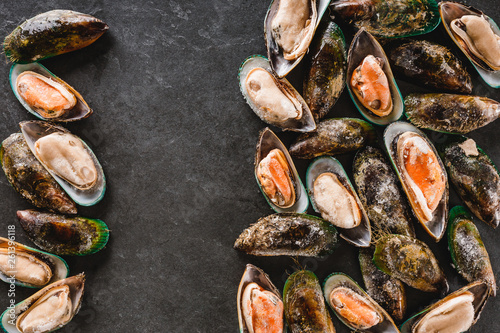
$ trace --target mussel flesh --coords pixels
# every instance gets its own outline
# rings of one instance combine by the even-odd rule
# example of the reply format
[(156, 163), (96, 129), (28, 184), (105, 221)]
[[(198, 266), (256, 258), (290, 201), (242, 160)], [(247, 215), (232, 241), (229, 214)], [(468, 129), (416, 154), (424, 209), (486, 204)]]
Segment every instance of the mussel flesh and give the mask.
[(276, 205), (283, 208), (287, 208), (295, 203), (295, 192), (290, 168), (286, 159), (283, 153), (280, 149), (273, 149), (265, 158), (260, 161), (257, 167), (257, 177), (264, 192), (271, 201)]

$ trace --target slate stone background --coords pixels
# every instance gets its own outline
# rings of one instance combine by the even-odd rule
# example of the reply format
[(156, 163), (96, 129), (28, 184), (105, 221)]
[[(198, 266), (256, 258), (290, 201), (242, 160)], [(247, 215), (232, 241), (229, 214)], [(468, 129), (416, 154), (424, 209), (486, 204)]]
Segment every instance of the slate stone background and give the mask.
[[(272, 213), (256, 185), (253, 174), (254, 150), (259, 130), (266, 126), (251, 112), (238, 89), (237, 70), (242, 61), (251, 54), (264, 54), (263, 23), (269, 0), (103, 1), (4, 1), (0, 3), (0, 37), (5, 36), (25, 19), (52, 9), (70, 9), (94, 15), (108, 23), (111, 29), (96, 43), (82, 50), (43, 61), (44, 65), (79, 90), (95, 112), (90, 118), (67, 127), (91, 146), (104, 168), (108, 181), (108, 190), (102, 202), (93, 207), (80, 209), (80, 215), (103, 219), (111, 228), (111, 237), (107, 247), (99, 253), (88, 257), (67, 257), (72, 275), (84, 271), (87, 275), (86, 292), (80, 313), (60, 332), (233, 332), (237, 331), (236, 291), (246, 263), (252, 263), (267, 271), (279, 289), (297, 266), (291, 258), (260, 258), (242, 255), (231, 248), (241, 231), (261, 217)], [(34, 119), (16, 100), (8, 82), (10, 64), (3, 59), (0, 63), (0, 140), (16, 132), (20, 121)], [(361, 283), (356, 249), (343, 241), (337, 251), (326, 259), (298, 258), (298, 264), (315, 272), (321, 281), (332, 272), (344, 271)], [(16, 225), (18, 242), (32, 245), (15, 219), (16, 210), (31, 208), (10, 186), (5, 177), (0, 176), (0, 235), (6, 236), (8, 225)], [(416, 226), (418, 236), (430, 245), (444, 269), (453, 291), (466, 284), (451, 266), (446, 240), (436, 244)], [(493, 123), (469, 135), (500, 165), (500, 155), (498, 123)], [(500, 271), (499, 232), (477, 220), (477, 225), (491, 257), (495, 273)], [(491, 298), (473, 332), (499, 332), (498, 312), (499, 300)], [(408, 315), (429, 304), (439, 296), (408, 289)], [(359, 116), (345, 90), (329, 117)], [(464, 60), (474, 80), (474, 93), (500, 100), (500, 92), (485, 85), (468, 62)], [(466, 1), (500, 22), (500, 10), (492, 0)], [(451, 47), (449, 38), (440, 26), (429, 38)], [(8, 284), (0, 283), (0, 309), (7, 308)], [(399, 79), (402, 94), (426, 90)], [(16, 302), (30, 296), (35, 290), (17, 287)], [(291, 73), (291, 81), (300, 88), (301, 67)], [(292, 133), (277, 133), (287, 146), (296, 135)], [(339, 157), (346, 168), (350, 170), (353, 154)], [(297, 161), (297, 167), (303, 177), (309, 161)], [(348, 44), (352, 38), (352, 29), (342, 25)], [(335, 317), (334, 322), (338, 332), (349, 332)], [(461, 203), (452, 190), (451, 205)], [(439, 141), (440, 135), (430, 134), (431, 139)]]

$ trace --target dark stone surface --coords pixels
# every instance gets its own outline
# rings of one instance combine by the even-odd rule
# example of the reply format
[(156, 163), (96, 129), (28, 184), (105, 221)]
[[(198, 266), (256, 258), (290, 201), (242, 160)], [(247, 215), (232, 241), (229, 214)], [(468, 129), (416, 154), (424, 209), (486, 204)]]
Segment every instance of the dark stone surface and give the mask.
[[(108, 191), (103, 201), (94, 207), (80, 209), (80, 215), (103, 219), (111, 228), (111, 238), (106, 249), (92, 257), (67, 257), (72, 275), (84, 271), (87, 275), (86, 291), (82, 310), (62, 332), (233, 332), (237, 330), (236, 291), (246, 263), (250, 262), (264, 269), (280, 289), (295, 266), (291, 258), (260, 258), (243, 255), (232, 249), (233, 243), (241, 231), (261, 217), (272, 213), (258, 189), (253, 176), (253, 157), (258, 131), (265, 126), (251, 111), (240, 94), (236, 77), (239, 65), (248, 55), (265, 52), (262, 27), (269, 0), (155, 1), (3, 1), (0, 5), (0, 36), (5, 36), (24, 20), (47, 10), (61, 8), (92, 14), (108, 23), (111, 29), (96, 43), (85, 49), (44, 61), (45, 66), (79, 90), (96, 113), (88, 119), (67, 127), (88, 142), (103, 165), (108, 181)], [(321, 281), (331, 272), (344, 271), (361, 283), (356, 249), (342, 242), (335, 254), (325, 259), (299, 258), (298, 264), (314, 271)], [(9, 63), (0, 61), (0, 140), (18, 130), (18, 122), (34, 118), (24, 110), (13, 95), (8, 82)], [(16, 225), (18, 241), (31, 245), (15, 218), (16, 210), (31, 208), (9, 185), (3, 175), (0, 179), (0, 235), (6, 236), (8, 225)], [(454, 291), (465, 284), (451, 266), (446, 240), (436, 244), (416, 226), (418, 236), (429, 244), (436, 254)], [(496, 163), (500, 164), (499, 134), (494, 123), (470, 134)], [(500, 269), (499, 232), (478, 221), (477, 225), (491, 257), (496, 276)], [(499, 332), (498, 299), (490, 299), (473, 332)], [(439, 297), (408, 289), (410, 315)], [(345, 90), (330, 116), (359, 116)], [(500, 92), (485, 85), (466, 61), (474, 80), (474, 93), (500, 100)], [(500, 23), (500, 10), (492, 0), (466, 1), (475, 5)], [(447, 45), (451, 43), (440, 26), (428, 37)], [(0, 309), (8, 305), (8, 284), (0, 283)], [(403, 95), (423, 89), (404, 81), (399, 81)], [(18, 302), (32, 294), (34, 290), (18, 287), (15, 294)], [(348, 170), (351, 166), (353, 154), (339, 158)], [(287, 145), (296, 135), (292, 133), (278, 133)], [(300, 68), (292, 72), (292, 83), (300, 82)], [(297, 166), (303, 176), (308, 162), (299, 160)], [(334, 317), (338, 333), (349, 331)], [(352, 37), (352, 29), (344, 28), (348, 44)], [(460, 204), (457, 196), (452, 192), (451, 205)], [(440, 134), (430, 134), (432, 140), (439, 140)]]

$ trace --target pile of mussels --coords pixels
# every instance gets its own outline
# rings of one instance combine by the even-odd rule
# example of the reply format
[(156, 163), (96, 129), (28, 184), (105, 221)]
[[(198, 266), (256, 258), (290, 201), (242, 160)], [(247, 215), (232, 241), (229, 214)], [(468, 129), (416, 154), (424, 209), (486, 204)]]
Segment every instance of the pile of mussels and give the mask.
[[(336, 272), (327, 277), (321, 286), (315, 274), (303, 269), (289, 275), (282, 296), (265, 272), (249, 263), (238, 288), (237, 304), (240, 332), (335, 332), (326, 303), (340, 321), (352, 330), (363, 332), (461, 332), (469, 330), (478, 319), (488, 297), (496, 295), (496, 283), (488, 254), (472, 218), (472, 214), (495, 229), (500, 221), (500, 176), (493, 162), (473, 140), (462, 135), (486, 125), (500, 116), (500, 102), (474, 95), (471, 77), (458, 58), (447, 47), (414, 36), (429, 33), (442, 23), (451, 38), (470, 61), (487, 84), (495, 88), (500, 87), (500, 30), (490, 17), (479, 10), (456, 2), (422, 0), (272, 0), (264, 21), (267, 57), (256, 55), (246, 58), (239, 70), (239, 83), (242, 94), (253, 111), (265, 122), (275, 127), (300, 133), (288, 150), (271, 129), (265, 128), (259, 135), (255, 159), (255, 176), (262, 193), (276, 214), (264, 217), (242, 232), (233, 248), (255, 256), (327, 256), (336, 249), (339, 235), (348, 243), (359, 248), (359, 262), (366, 291), (344, 273)], [(444, 295), (449, 289), (447, 279), (438, 261), (427, 244), (415, 237), (414, 220), (437, 242), (446, 234), (454, 268), (469, 284), (443, 298), (407, 319), (405, 285), (426, 292)], [(354, 104), (365, 120), (350, 118), (323, 119), (332, 109), (345, 85)], [(401, 95), (393, 75), (393, 69), (396, 74), (440, 93)], [(285, 77), (303, 58), (305, 71), (301, 95)], [(348, 50), (340, 27), (325, 13), (329, 10), (345, 24), (354, 26), (357, 31)], [(352, 183), (339, 160), (330, 156), (355, 151)], [(305, 183), (301, 181), (292, 159), (314, 159), (307, 169)], [(419, 128), (447, 133), (445, 141), (435, 146)], [(459, 205), (449, 210), (449, 179), (467, 208)], [(370, 123), (385, 127), (382, 148), (378, 143), (376, 130)], [(320, 217), (305, 214), (310, 203)], [(410, 122), (398, 121), (404, 114)]]
[(0, 237), (0, 279), (11, 284), (15, 278), (15, 285), (32, 288), (42, 288), (32, 296), (4, 312), (0, 319), (0, 326), (7, 333), (50, 332), (66, 325), (79, 311), (84, 290), (85, 277), (83, 273), (69, 277), (68, 264), (58, 255), (89, 255), (101, 250), (107, 243), (109, 236), (108, 226), (101, 220), (76, 216), (77, 205), (90, 206), (99, 202), (105, 194), (106, 182), (102, 168), (94, 154), (84, 141), (55, 122), (71, 122), (91, 116), (92, 110), (77, 91), (38, 62), (43, 59), (82, 48), (96, 41), (108, 28), (104, 22), (92, 16), (66, 10), (53, 10), (36, 16), (24, 22), (4, 39), (4, 51), (8, 59), (14, 62), (10, 72), (10, 83), (15, 96), (26, 109), (41, 120), (20, 122), (20, 133), (14, 133), (3, 141), (0, 150), (0, 162), (7, 178), (14, 189), (32, 204), (43, 211), (27, 210), (17, 212), (18, 221), (30, 239), (40, 250), (15, 242), (11, 237)]

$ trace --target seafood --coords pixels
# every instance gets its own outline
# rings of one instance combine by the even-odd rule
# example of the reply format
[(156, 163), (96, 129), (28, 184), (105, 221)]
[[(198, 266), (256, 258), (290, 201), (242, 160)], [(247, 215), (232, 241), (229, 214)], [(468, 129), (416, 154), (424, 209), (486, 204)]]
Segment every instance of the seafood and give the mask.
[(268, 60), (261, 56), (255, 55), (246, 59), (241, 66), (239, 72), (240, 89), (245, 99), (251, 108), (260, 119), (267, 123), (283, 129), (302, 132), (310, 132), (317, 128), (310, 110), (305, 101), (287, 80), (275, 77), (270, 68)]
[(417, 239), (411, 237), (400, 235), (388, 235), (381, 238), (377, 241), (373, 258), (373, 262), (380, 270), (389, 275), (400, 280), (410, 286), (417, 289), (427, 292), (439, 292), (448, 290), (448, 284), (445, 276), (436, 258), (428, 246), (423, 242)]
[(340, 96), (345, 86), (347, 57), (345, 40), (342, 31), (333, 21), (321, 25), (309, 51), (310, 56), (307, 58), (308, 68), (303, 86), (303, 96), (311, 111), (316, 121), (323, 118), (333, 107)]
[(449, 94), (434, 93), (426, 94), (418, 94), (414, 93), (408, 95), (405, 99), (406, 115), (410, 122), (419, 127), (440, 132), (464, 134), (484, 126), (497, 119), (500, 114), (500, 103), (491, 99), (484, 97)]
[(319, 257), (327, 255), (333, 252), (337, 244), (337, 231), (331, 224), (324, 220), (314, 216), (304, 214), (286, 213), (268, 215), (260, 219), (254, 224), (242, 232), (234, 244), (234, 248), (248, 254), (260, 256), (279, 256), (283, 255), (292, 256), (304, 256)]
[(45, 251), (59, 255), (76, 255), (80, 256), (92, 254), (101, 250), (107, 243), (109, 236), (109, 231), (107, 226), (102, 220), (79, 217), (68, 217), (56, 214), (39, 212), (34, 210), (17, 211), (17, 216), (20, 224), (32, 242)]
[(371, 232), (370, 223), (359, 199), (344, 169), (338, 160), (332, 157), (322, 157), (314, 160), (309, 167), (307, 171), (307, 178), (306, 182), (310, 198), (314, 209), (321, 214), (324, 219), (337, 227), (341, 228), (340, 233), (341, 237), (353, 245), (363, 247), (369, 246), (371, 238)]
[(57, 281), (45, 287), (27, 299), (15, 305), (14, 310), (16, 320), (12, 319), (8, 309), (1, 315), (1, 325), (5, 332), (14, 333), (46, 333), (51, 332), (64, 326), (69, 323), (78, 312), (81, 306), (82, 298), (84, 291), (85, 276), (82, 272), (81, 274)]
[(285, 314), (291, 333), (313, 332), (318, 333), (334, 333), (336, 332), (327, 309), (325, 305), (323, 296), (319, 282), (314, 273), (306, 270), (301, 270), (294, 273), (289, 276), (284, 286), (283, 297)]
[(316, 132), (301, 134), (290, 147), (290, 153), (293, 157), (301, 159), (311, 159), (319, 156), (341, 154), (356, 150), (366, 145), (375, 141), (376, 135), (375, 131), (371, 125), (365, 121), (353, 118), (335, 118), (321, 121), (318, 125)]
[(387, 127), (384, 134), (384, 141), (391, 160), (415, 215), (420, 223), (432, 238), (438, 241), (443, 237), (446, 228), (448, 199), (448, 184), (446, 171), (435, 149), (422, 132), (410, 124), (402, 122), (396, 122)]
[(473, 86), (471, 77), (461, 62), (448, 48), (433, 42), (422, 40), (409, 40), (392, 47), (389, 56), (391, 67), (396, 73), (414, 82), (439, 90), (467, 94), (471, 94)]
[(286, 332), (286, 326), (283, 315), (283, 304), (280, 293), (270, 280), (268, 275), (254, 265), (247, 264), (245, 271), (242, 278), (238, 289), (237, 304), (240, 333), (262, 333), (266, 332), (273, 333), (279, 333)]
[(6, 37), (4, 41), (4, 51), (8, 59), (17, 63), (29, 63), (72, 51), (88, 46), (97, 40), (102, 34), (108, 30), (108, 25), (102, 21), (90, 15), (67, 10), (53, 10), (38, 15), (29, 19), (16, 28), (13, 32)]
[(369, 332), (380, 333), (385, 332), (400, 333), (390, 316), (367, 294), (359, 287), (357, 283), (348, 276), (342, 273), (333, 273), (325, 280), (323, 290), (325, 299), (340, 321), (350, 328), (358, 332)]
[(500, 176), (494, 164), (484, 151), (477, 146), (474, 140), (459, 136), (449, 137), (447, 141), (437, 147), (439, 151), (451, 181), (454, 185), (458, 194), (462, 200), (477, 217), (484, 222), (495, 228), (497, 227), (500, 221)]
[(484, 281), (490, 287), (492, 295), (496, 297), (496, 283), (495, 278), (489, 257), (478, 230), (472, 220), (470, 213), (463, 206), (456, 206), (450, 212), (450, 221), (448, 229), (448, 245), (454, 266), (460, 274), (463, 277), (470, 283), (479, 280)]
[(3, 141), (0, 151), (0, 158), (4, 172), (13, 188), (36, 207), (48, 209), (55, 212), (59, 212), (63, 214), (77, 214), (77, 209), (76, 204), (63, 190), (58, 183), (54, 180), (46, 169), (39, 162), (32, 153), (21, 133), (15, 133)]

